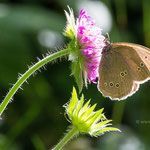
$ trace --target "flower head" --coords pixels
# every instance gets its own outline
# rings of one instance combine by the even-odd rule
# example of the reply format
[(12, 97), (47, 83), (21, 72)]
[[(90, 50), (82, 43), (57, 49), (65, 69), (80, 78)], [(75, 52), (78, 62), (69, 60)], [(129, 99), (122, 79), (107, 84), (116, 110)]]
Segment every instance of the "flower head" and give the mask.
[(79, 14), (79, 18), (75, 21), (73, 13), (73, 12), (69, 7), (70, 15), (66, 12), (67, 22), (67, 26), (65, 31), (65, 35), (73, 39), (70, 45), (70, 46), (73, 50), (69, 58), (74, 62), (72, 71), (77, 81), (79, 87), (81, 86), (82, 82), (82, 78), (84, 78), (85, 84), (86, 86), (87, 84), (87, 78), (92, 82), (96, 83), (95, 80), (100, 77), (99, 76), (98, 70), (102, 52), (102, 51), (105, 45), (106, 46), (105, 42), (105, 38), (102, 34), (102, 30), (98, 27), (96, 25), (95, 21), (89, 16), (85, 10), (86, 9), (82, 9)]
[(96, 104), (92, 106), (90, 106), (90, 99), (85, 105), (84, 102), (84, 96), (82, 95), (80, 100), (78, 100), (77, 94), (75, 88), (73, 88), (72, 99), (71, 97), (70, 103), (65, 106), (66, 112), (68, 116), (74, 127), (78, 129), (79, 132), (84, 133), (88, 133), (93, 136), (97, 136), (103, 134), (108, 131), (120, 131), (120, 130), (116, 128), (110, 127), (111, 123), (110, 124), (111, 120), (107, 120), (103, 112), (103, 108), (95, 112), (94, 110), (96, 106)]
[(81, 47), (80, 51), (83, 56), (84, 54), (85, 60), (85, 62), (84, 62), (86, 73), (87, 71), (88, 79), (93, 82), (94, 82), (96, 78), (99, 78), (98, 69), (100, 61), (102, 50), (105, 45), (104, 39), (106, 38), (102, 35), (102, 33), (101, 29), (97, 27), (94, 21), (95, 20), (92, 20), (90, 16), (88, 16), (86, 11), (84, 10), (86, 9), (82, 9), (80, 12), (79, 16), (79, 20), (77, 36), (79, 43), (80, 47)]

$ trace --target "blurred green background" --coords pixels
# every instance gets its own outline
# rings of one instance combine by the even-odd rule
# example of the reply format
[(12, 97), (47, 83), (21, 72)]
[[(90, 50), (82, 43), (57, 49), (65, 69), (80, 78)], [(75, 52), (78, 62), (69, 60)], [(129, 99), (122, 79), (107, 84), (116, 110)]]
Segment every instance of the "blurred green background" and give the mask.
[[(111, 42), (131, 42), (136, 43), (150, 47), (150, 1), (146, 0), (99, 0), (95, 1), (83, 0), (0, 0), (0, 101), (1, 103), (9, 89), (16, 81), (18, 77), (18, 73), (23, 73), (27, 70), (27, 66), (37, 61), (37, 57), (42, 59), (42, 54), (46, 54), (48, 51), (53, 52), (67, 45), (68, 39), (62, 35), (65, 26), (66, 20), (63, 9), (67, 9), (67, 5), (73, 8), (77, 17), (81, 8), (86, 8), (89, 14), (94, 17), (99, 27), (103, 28), (104, 35), (107, 31), (110, 34)], [(53, 63), (46, 65), (46, 69), (36, 75), (28, 80), (28, 84), (23, 84), (23, 90), (19, 90), (14, 97), (12, 101), (4, 112), (0, 121), (0, 150), (45, 150), (53, 147), (63, 135), (66, 129), (69, 124), (64, 117), (64, 109), (62, 106), (70, 99), (73, 86), (77, 87), (73, 77), (71, 75), (70, 63), (65, 59), (60, 59)], [(109, 119), (113, 119), (113, 126), (117, 126), (123, 131), (120, 133), (108, 133), (98, 138), (92, 138), (88, 136), (82, 136), (70, 142), (70, 144), (63, 149), (66, 150), (97, 150), (101, 149), (106, 150), (149, 150), (150, 144), (150, 81), (141, 86), (138, 92), (124, 101), (116, 102), (104, 97), (99, 93), (95, 84), (89, 85), (88, 90), (84, 88), (83, 92), (87, 100), (91, 98), (93, 104), (98, 103), (97, 108), (105, 107), (105, 114)]]

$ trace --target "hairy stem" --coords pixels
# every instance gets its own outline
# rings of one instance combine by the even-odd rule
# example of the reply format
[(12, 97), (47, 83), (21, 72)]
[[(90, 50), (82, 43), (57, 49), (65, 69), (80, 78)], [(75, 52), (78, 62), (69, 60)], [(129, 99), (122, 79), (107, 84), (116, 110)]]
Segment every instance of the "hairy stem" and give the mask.
[(79, 133), (78, 129), (74, 127), (70, 130), (69, 131), (64, 137), (52, 150), (61, 150), (63, 146), (66, 146), (64, 145), (68, 143), (67, 142), (71, 140), (73, 137), (78, 135)]
[(17, 82), (16, 82), (8, 93), (3, 101), (0, 106), (0, 117), (2, 114), (9, 102), (12, 98), (13, 96), (20, 87), (21, 89), (21, 86), (33, 73), (46, 64), (51, 61), (58, 58), (69, 54), (71, 50), (69, 49), (65, 49), (60, 51), (59, 51), (55, 53), (44, 58), (35, 64), (30, 68), (20, 77), (19, 78)]

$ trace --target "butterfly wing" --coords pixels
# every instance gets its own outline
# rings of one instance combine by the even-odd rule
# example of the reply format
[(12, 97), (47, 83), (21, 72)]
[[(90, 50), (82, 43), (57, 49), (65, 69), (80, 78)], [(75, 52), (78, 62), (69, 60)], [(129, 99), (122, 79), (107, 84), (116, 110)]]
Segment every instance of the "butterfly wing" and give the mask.
[(120, 55), (127, 65), (129, 70), (131, 73), (133, 80), (140, 84), (140, 83), (144, 83), (146, 81), (150, 79), (150, 49), (147, 48), (143, 46), (135, 44), (129, 43), (113, 43), (112, 46), (111, 50), (115, 51), (116, 52)]
[[(138, 90), (139, 86), (139, 84), (143, 83), (150, 79), (150, 49), (147, 48), (140, 45), (129, 43), (113, 43), (115, 44), (111, 44), (111, 46), (108, 51), (103, 54), (99, 68), (99, 72), (100, 78), (98, 87), (103, 94), (104, 96), (109, 97), (112, 99), (124, 99), (129, 96), (133, 94)], [(106, 86), (106, 83), (115, 82), (116, 84), (117, 80), (120, 85), (118, 88)], [(122, 78), (120, 75), (123, 71), (126, 75)]]
[(127, 65), (122, 58), (117, 52), (110, 50), (102, 55), (102, 56), (99, 68), (99, 73), (100, 77), (98, 85), (99, 90), (102, 92), (103, 96), (108, 97), (112, 99), (118, 99), (116, 100), (123, 99), (124, 99), (134, 91), (134, 83), (131, 75), (128, 69)]
[(139, 88), (139, 84), (134, 81), (133, 87), (131, 92), (129, 96), (133, 95)]

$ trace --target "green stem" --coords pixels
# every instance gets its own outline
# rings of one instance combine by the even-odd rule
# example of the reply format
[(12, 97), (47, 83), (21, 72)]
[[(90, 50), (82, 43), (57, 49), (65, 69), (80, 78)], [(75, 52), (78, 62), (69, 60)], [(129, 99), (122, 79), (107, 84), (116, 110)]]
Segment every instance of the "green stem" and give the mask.
[(69, 54), (71, 50), (69, 49), (66, 49), (59, 51), (55, 53), (44, 58), (38, 62), (26, 71), (18, 80), (13, 86), (6, 96), (2, 103), (1, 102), (0, 109), (0, 117), (2, 114), (9, 102), (12, 98), (13, 96), (20, 87), (21, 89), (21, 86), (33, 73), (46, 64), (51, 61), (62, 56), (68, 55)]
[(59, 150), (70, 140), (75, 136), (78, 135), (79, 132), (77, 128), (74, 127), (70, 130), (69, 131), (64, 137), (52, 150)]
[(114, 104), (112, 116), (112, 120), (114, 120), (114, 124), (120, 125), (121, 124), (124, 111), (125, 107), (126, 101), (118, 101), (114, 102)]
[[(121, 124), (123, 115), (125, 108), (126, 101), (125, 100), (123, 101), (115, 101), (114, 103), (112, 116), (113, 124), (118, 125), (120, 125)], [(109, 149), (113, 150), (116, 150), (117, 148), (117, 147), (119, 140), (119, 136), (115, 137), (113, 141), (108, 145), (107, 146), (107, 150), (111, 150)]]

